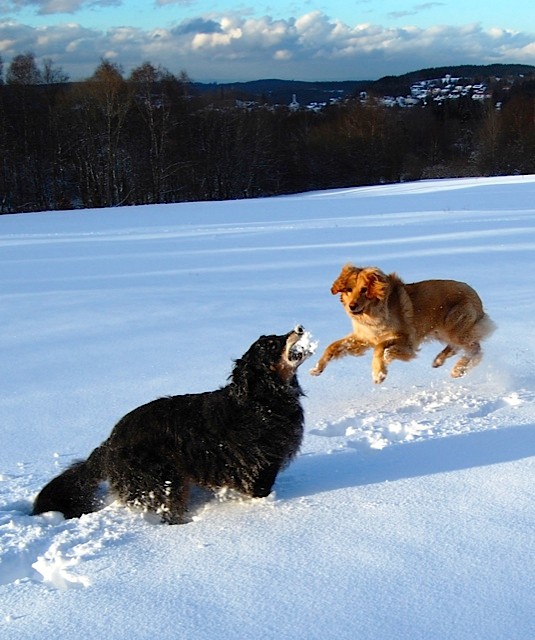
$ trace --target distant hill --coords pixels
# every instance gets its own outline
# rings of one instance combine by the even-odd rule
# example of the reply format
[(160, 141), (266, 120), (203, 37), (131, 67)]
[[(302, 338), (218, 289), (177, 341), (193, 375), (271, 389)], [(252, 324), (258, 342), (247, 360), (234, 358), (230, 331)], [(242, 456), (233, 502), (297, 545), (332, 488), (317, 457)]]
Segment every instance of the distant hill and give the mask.
[(312, 102), (327, 102), (330, 98), (349, 97), (359, 91), (364, 90), (370, 85), (371, 81), (322, 81), (312, 82), (276, 79), (261, 79), (253, 81), (229, 83), (202, 83), (196, 82), (192, 84), (199, 93), (217, 93), (221, 97), (234, 97), (249, 100), (253, 99), (272, 104), (290, 104), (294, 94), (300, 104), (308, 104)]
[(294, 94), (302, 105), (314, 102), (328, 102), (330, 98), (342, 98), (351, 96), (361, 91), (372, 91), (376, 94), (385, 95), (402, 95), (408, 92), (410, 85), (419, 80), (439, 78), (449, 74), (454, 77), (468, 77), (478, 81), (496, 77), (504, 78), (535, 74), (535, 66), (518, 64), (492, 64), (490, 65), (463, 65), (427, 68), (414, 71), (398, 76), (386, 76), (378, 80), (342, 81), (318, 81), (314, 82), (274, 79), (263, 79), (245, 82), (223, 83), (209, 83), (193, 82), (193, 87), (201, 94), (215, 93), (220, 97), (237, 98), (245, 100), (255, 100), (272, 104), (289, 104)]
[(510, 78), (535, 74), (535, 66), (519, 64), (491, 64), (489, 65), (462, 65), (443, 67), (434, 67), (422, 69), (398, 76), (386, 76), (370, 84), (369, 89), (373, 89), (374, 93), (382, 95), (402, 95), (407, 92), (411, 84), (420, 80), (428, 80), (441, 78), (448, 74), (453, 77), (472, 78), (476, 83), (491, 78)]

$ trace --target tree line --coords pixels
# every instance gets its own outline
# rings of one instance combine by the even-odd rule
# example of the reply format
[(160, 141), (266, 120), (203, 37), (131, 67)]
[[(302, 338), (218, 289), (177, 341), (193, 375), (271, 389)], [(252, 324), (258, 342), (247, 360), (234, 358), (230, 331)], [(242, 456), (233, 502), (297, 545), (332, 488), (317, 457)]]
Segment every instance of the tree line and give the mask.
[(355, 97), (320, 110), (236, 106), (235, 95), (196, 95), (186, 71), (176, 75), (147, 61), (125, 76), (120, 66), (103, 58), (90, 78), (74, 83), (48, 59), (39, 68), (32, 53), (17, 55), (5, 70), (0, 60), (0, 213), (5, 213), (188, 201), (248, 198), (321, 189), (397, 182), (422, 178), (535, 173), (535, 79), (527, 77), (515, 83), (509, 91), (482, 102), (466, 98), (407, 109), (385, 107), (377, 100)]

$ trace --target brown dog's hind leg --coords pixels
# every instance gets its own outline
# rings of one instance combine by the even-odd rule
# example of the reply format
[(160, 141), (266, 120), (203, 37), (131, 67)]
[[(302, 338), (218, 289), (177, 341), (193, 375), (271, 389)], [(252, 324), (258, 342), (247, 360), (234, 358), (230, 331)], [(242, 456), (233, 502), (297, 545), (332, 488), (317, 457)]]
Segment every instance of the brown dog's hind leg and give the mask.
[(442, 366), (448, 358), (453, 356), (458, 352), (458, 348), (450, 344), (448, 344), (435, 358), (432, 364), (433, 368), (436, 368)]
[(465, 354), (457, 362), (454, 366), (451, 372), (451, 377), (456, 378), (464, 376), (468, 370), (472, 368), (478, 364), (482, 357), (482, 351), (479, 343), (477, 341), (465, 346)]

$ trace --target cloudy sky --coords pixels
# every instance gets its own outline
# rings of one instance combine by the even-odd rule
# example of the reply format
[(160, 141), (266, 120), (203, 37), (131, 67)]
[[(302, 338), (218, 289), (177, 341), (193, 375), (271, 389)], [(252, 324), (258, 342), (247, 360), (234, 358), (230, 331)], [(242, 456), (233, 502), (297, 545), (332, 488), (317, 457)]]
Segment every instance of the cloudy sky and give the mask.
[(269, 0), (253, 3), (230, 0), (0, 0), (0, 55), (6, 66), (16, 54), (32, 51), (39, 63), (48, 57), (74, 80), (89, 77), (103, 57), (120, 64), (126, 73), (146, 60), (176, 73), (184, 70), (195, 81), (242, 81), (269, 77), (302, 80), (333, 80), (376, 79), (385, 75), (395, 75), (425, 67), (461, 64), (518, 63), (535, 64), (535, 11), (532, 0), (514, 0), (510, 2), (482, 0), (447, 0), (435, 2), (413, 3), (409, 0), (303, 0)]

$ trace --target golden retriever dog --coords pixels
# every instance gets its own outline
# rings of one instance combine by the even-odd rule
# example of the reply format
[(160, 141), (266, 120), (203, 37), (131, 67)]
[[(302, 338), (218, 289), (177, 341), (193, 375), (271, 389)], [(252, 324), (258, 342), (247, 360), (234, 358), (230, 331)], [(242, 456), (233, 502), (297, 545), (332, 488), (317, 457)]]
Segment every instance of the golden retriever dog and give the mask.
[(475, 290), (465, 283), (452, 280), (426, 280), (406, 285), (395, 273), (387, 275), (376, 267), (358, 267), (347, 263), (331, 287), (331, 294), (340, 294), (340, 299), (352, 323), (352, 332), (345, 337), (330, 344), (310, 373), (319, 376), (330, 361), (347, 355), (360, 356), (373, 347), (372, 374), (373, 380), (377, 385), (386, 379), (388, 365), (394, 360), (408, 361), (415, 358), (422, 342), (435, 339), (447, 345), (433, 360), (432, 367), (439, 367), (449, 358), (459, 352), (463, 354), (453, 367), (451, 377), (458, 378), (480, 362), (482, 355), (480, 342), (494, 330), (495, 326), (483, 309), (481, 300)]

